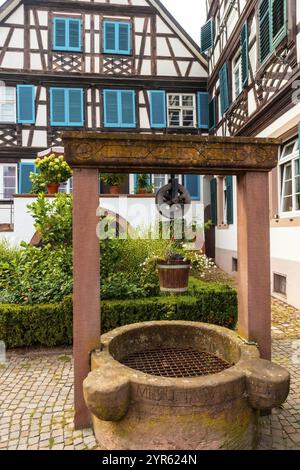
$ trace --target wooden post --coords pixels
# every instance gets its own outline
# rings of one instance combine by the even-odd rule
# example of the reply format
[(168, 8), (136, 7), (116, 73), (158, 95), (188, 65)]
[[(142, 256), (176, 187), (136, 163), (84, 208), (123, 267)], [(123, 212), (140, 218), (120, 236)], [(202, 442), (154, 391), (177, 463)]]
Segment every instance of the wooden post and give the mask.
[(271, 311), (270, 288), (270, 239), (269, 216), (269, 178), (267, 172), (248, 172), (237, 177), (238, 236), (238, 255), (239, 289), (238, 298), (239, 302), (238, 329), (240, 335), (250, 341), (257, 342), (262, 358), (271, 359)]
[(99, 169), (74, 169), (73, 180), (73, 252), (74, 274), (73, 307), (73, 340), (74, 374), (75, 428), (79, 429), (90, 426), (90, 417), (84, 401), (82, 383), (90, 371), (89, 356), (91, 351), (100, 346), (100, 254), (99, 241), (96, 234), (97, 219), (96, 212), (99, 205)]

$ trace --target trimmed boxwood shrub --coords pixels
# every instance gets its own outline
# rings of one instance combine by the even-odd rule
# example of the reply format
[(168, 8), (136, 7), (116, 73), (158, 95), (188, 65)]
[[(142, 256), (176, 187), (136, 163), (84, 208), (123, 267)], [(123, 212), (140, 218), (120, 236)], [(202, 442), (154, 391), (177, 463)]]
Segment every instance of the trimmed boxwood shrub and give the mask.
[[(162, 296), (143, 299), (121, 300), (106, 300), (102, 302), (101, 320), (103, 333), (122, 325), (144, 321), (159, 320), (185, 320), (207, 322), (231, 328), (235, 327), (237, 316), (237, 296), (235, 290), (227, 286), (215, 284), (207, 284), (197, 281), (193, 287), (191, 294), (176, 297), (172, 296)], [(61, 303), (42, 305), (16, 305), (4, 304), (0, 305), (0, 340), (3, 340), (8, 348), (38, 345), (47, 346), (70, 345), (72, 341), (72, 296), (67, 296)]]

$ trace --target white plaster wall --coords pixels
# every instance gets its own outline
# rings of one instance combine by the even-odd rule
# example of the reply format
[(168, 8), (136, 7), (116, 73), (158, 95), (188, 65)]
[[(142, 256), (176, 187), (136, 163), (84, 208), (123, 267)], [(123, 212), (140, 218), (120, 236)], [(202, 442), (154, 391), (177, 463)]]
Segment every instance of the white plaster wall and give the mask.
[[(271, 228), (271, 256), (275, 258), (289, 260), (300, 263), (300, 227), (283, 227), (277, 228)], [(299, 283), (300, 281), (300, 270), (299, 272)]]
[[(133, 197), (127, 198), (127, 196), (116, 198), (102, 196), (99, 200), (101, 208), (115, 212), (128, 221), (135, 228), (147, 228), (154, 225), (158, 217), (154, 197)], [(36, 200), (35, 197), (16, 197), (14, 200), (14, 232), (0, 232), (0, 240), (6, 239), (12, 244), (17, 245), (22, 241), (29, 242), (35, 233), (34, 222), (28, 210), (27, 206)], [(190, 211), (187, 216), (192, 214), (197, 220), (200, 225), (204, 224), (203, 211), (203, 204), (200, 202), (193, 201)], [(0, 219), (0, 223), (9, 223), (8, 214), (7, 212), (4, 220)]]

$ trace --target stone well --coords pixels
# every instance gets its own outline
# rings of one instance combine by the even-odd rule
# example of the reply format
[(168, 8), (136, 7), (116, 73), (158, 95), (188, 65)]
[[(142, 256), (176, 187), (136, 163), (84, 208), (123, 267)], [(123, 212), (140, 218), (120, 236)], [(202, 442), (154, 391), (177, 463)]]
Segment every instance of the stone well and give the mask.
[(92, 370), (84, 382), (84, 395), (87, 406), (92, 415), (95, 433), (100, 447), (107, 450), (162, 449), (192, 450), (205, 449), (255, 449), (258, 436), (258, 416), (260, 410), (268, 410), (285, 402), (289, 389), (289, 372), (267, 360), (260, 359), (257, 347), (248, 344), (235, 333), (222, 327), (202, 323), (175, 321), (141, 323), (122, 327), (102, 336), (102, 350), (92, 353)]

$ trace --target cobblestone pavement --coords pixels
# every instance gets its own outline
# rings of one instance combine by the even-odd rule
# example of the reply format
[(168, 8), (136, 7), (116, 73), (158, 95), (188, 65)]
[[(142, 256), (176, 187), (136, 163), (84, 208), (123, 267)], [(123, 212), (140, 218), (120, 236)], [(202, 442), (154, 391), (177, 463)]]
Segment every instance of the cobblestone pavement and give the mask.
[(73, 427), (73, 368), (71, 350), (51, 350), (53, 351), (29, 352), (13, 352), (8, 354), (7, 360), (8, 364), (0, 369), (0, 449), (53, 449), (76, 450), (93, 449), (97, 446), (91, 429), (75, 431)]
[[(96, 449), (96, 443), (91, 430), (74, 431), (73, 424), (73, 369), (71, 349), (61, 350), (55, 349), (38, 351), (13, 351), (8, 354), (6, 365), (0, 367), (0, 449), (60, 449), (69, 450)], [(287, 401), (282, 408), (273, 410), (272, 415), (261, 418), (261, 434), (260, 449), (300, 449), (300, 312), (282, 302), (273, 300), (273, 360), (287, 367), (290, 371), (292, 376), (291, 391)]]
[(286, 367), (291, 374), (291, 388), (289, 396), (285, 404), (280, 408), (273, 410), (272, 415), (261, 418), (261, 437), (259, 449), (300, 450), (300, 312), (281, 301), (273, 299), (272, 306), (273, 325), (272, 326), (273, 350), (273, 361)]

